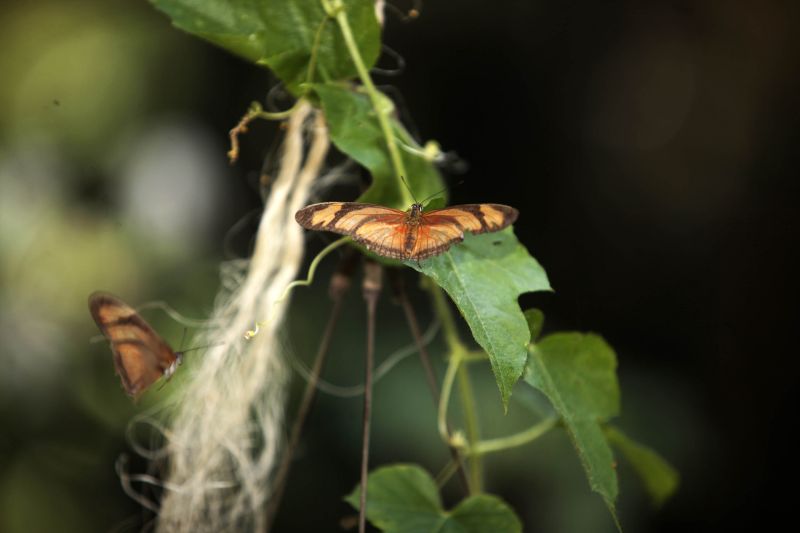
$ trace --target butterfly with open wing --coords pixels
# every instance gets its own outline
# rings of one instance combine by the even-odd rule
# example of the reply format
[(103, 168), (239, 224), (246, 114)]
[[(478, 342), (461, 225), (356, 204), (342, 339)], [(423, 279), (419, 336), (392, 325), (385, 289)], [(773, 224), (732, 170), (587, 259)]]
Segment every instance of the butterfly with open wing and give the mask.
[(110, 341), (116, 373), (120, 376), (123, 388), (128, 395), (136, 399), (148, 388), (162, 376), (169, 379), (182, 361), (182, 352), (175, 352), (135, 310), (117, 297), (105, 292), (98, 291), (89, 295), (89, 308), (91, 314), (104, 336)]
[(306, 229), (329, 231), (349, 236), (375, 254), (394, 259), (420, 261), (443, 253), (456, 243), (463, 241), (465, 232), (476, 234), (499, 231), (514, 223), (519, 212), (511, 207), (499, 204), (465, 204), (424, 212), (422, 204), (414, 203), (407, 212), (379, 205), (350, 202), (325, 202), (310, 205), (298, 211), (295, 216), (296, 221)]

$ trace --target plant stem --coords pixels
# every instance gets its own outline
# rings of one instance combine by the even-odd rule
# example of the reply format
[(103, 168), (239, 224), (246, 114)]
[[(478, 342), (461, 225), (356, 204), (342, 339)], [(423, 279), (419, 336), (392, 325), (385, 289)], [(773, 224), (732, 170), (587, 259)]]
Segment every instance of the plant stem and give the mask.
[(447, 415), (449, 405), (449, 401), (457, 372), (461, 362), (462, 352), (450, 352), (449, 357), (448, 366), (443, 380), (442, 389), (439, 401), (438, 418), (438, 429), (441, 438), (450, 445), (454, 445), (453, 441), (448, 430)]
[[(459, 336), (455, 320), (442, 290), (428, 279), (427, 287), (432, 296), (435, 311), (441, 320), (446, 341), (450, 349), (450, 356), (447, 369), (443, 383), (439, 412), (439, 430), (444, 439), (447, 434), (447, 415), (449, 400), (455, 380), (458, 376), (461, 403), (466, 429), (467, 444), (470, 449), (480, 441), (480, 432), (476, 405), (474, 399), (474, 395), (467, 367), (462, 364), (470, 353), (466, 348)], [(480, 455), (471, 455), (469, 459), (470, 479), (470, 488), (473, 492), (482, 490), (482, 461)]]
[(239, 142), (238, 138), (240, 134), (246, 133), (249, 123), (256, 119), (275, 120), (284, 120), (290, 117), (306, 100), (299, 98), (292, 107), (284, 111), (276, 112), (269, 112), (265, 111), (259, 102), (252, 102), (249, 109), (236, 125), (229, 132), (229, 136), (231, 147), (228, 153), (229, 160), (232, 165), (238, 159), (239, 151)]
[(445, 336), (445, 340), (451, 352), (466, 352), (467, 350), (459, 336), (455, 320), (449, 307), (443, 292), (433, 281), (428, 278), (423, 279), (424, 286), (431, 294), (433, 302), (434, 310), (439, 317), (442, 324), (442, 328)]
[(377, 303), (382, 285), (382, 267), (377, 263), (369, 261), (365, 265), (365, 275), (363, 285), (363, 293), (367, 308), (367, 336), (363, 422), (362, 444), (361, 479), (359, 519), (359, 533), (366, 533), (366, 507), (369, 460), (370, 433), (372, 400), (372, 374), (374, 362), (375, 320)]
[[(394, 133), (389, 120), (388, 111), (382, 103), (380, 95), (374, 84), (364, 63), (352, 32), (342, 0), (321, 0), (323, 7), (330, 16), (335, 18), (339, 26), (349, 53), (358, 73), (360, 79), (371, 102), (386, 142), (392, 164), (395, 172), (395, 177), (400, 185), (400, 176), (407, 176), (401, 154), (397, 145)], [(407, 189), (397, 186), (405, 205), (410, 205), (415, 202)]]
[(478, 443), (470, 450), (470, 454), (481, 455), (499, 451), (526, 444), (538, 438), (557, 425), (560, 420), (556, 417), (550, 417), (545, 419), (528, 429), (510, 436), (486, 440)]
[(316, 67), (317, 58), (322, 34), (325, 27), (328, 21), (328, 17), (324, 17), (316, 31), (309, 61), (306, 77), (306, 83), (313, 83), (314, 74)]
[[(464, 419), (466, 426), (466, 435), (470, 451), (478, 444), (480, 438), (480, 432), (477, 411), (477, 407), (474, 398), (474, 393), (469, 374), (469, 368), (467, 364), (460, 364), (458, 370), (459, 389), (462, 409), (464, 414)], [(473, 491), (480, 493), (483, 489), (483, 475), (482, 460), (480, 455), (475, 455), (469, 457), (470, 479), (470, 485)]]
[[(440, 393), (431, 360), (424, 342), (414, 310), (408, 298), (402, 274), (399, 270), (394, 269), (390, 271), (394, 293), (403, 310), (423, 366), (434, 403), (438, 405), (440, 397)], [(458, 449), (450, 443), (451, 428), (449, 424), (446, 425), (448, 447), (450, 451), (454, 467), (458, 472), (466, 494), (471, 494), (469, 479), (464, 468), (462, 457)]]

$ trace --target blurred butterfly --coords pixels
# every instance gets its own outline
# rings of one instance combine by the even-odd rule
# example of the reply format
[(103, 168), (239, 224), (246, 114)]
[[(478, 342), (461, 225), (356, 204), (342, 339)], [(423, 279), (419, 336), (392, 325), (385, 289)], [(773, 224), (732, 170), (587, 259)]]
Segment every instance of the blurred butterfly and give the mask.
[(110, 341), (116, 373), (120, 376), (123, 388), (128, 395), (136, 399), (149, 387), (162, 376), (169, 378), (175, 371), (182, 361), (182, 352), (175, 352), (134, 309), (118, 298), (108, 293), (98, 291), (89, 295), (89, 309), (94, 319), (104, 336)]
[(414, 203), (407, 212), (377, 205), (348, 202), (325, 202), (310, 205), (298, 211), (295, 216), (296, 221), (305, 228), (315, 230), (324, 230), (349, 236), (375, 254), (394, 259), (418, 261), (444, 253), (455, 243), (463, 241), (465, 232), (476, 234), (498, 231), (514, 223), (518, 216), (518, 211), (511, 207), (499, 204), (465, 204), (424, 212), (422, 204)]

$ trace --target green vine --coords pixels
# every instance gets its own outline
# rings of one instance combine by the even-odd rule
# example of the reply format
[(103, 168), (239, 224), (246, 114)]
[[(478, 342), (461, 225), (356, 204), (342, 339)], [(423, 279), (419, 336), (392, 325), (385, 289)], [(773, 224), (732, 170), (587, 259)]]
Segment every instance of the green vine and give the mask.
[[(342, 0), (321, 0), (326, 13), (337, 21), (351, 58), (369, 98), (385, 139), (395, 173), (399, 185), (401, 177), (408, 175), (407, 174), (389, 119), (389, 113), (385, 106), (381, 105), (383, 100), (382, 96), (376, 88), (366, 67), (353, 35), (344, 4)], [(414, 201), (410, 193), (404, 187), (398, 187), (406, 205), (411, 205)]]

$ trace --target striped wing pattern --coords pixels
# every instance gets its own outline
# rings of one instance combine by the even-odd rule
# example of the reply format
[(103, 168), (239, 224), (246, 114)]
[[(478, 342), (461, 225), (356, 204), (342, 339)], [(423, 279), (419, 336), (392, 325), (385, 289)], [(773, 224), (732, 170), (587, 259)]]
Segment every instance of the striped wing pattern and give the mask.
[(465, 232), (476, 234), (498, 231), (512, 224), (518, 216), (517, 210), (511, 207), (499, 204), (464, 204), (424, 213), (409, 258), (419, 260), (428, 258), (443, 253), (454, 244), (463, 241)]
[(103, 292), (95, 292), (89, 296), (89, 310), (104, 336), (110, 341), (116, 372), (120, 377), (123, 387), (128, 395), (137, 398), (151, 385), (166, 373), (171, 374), (179, 362), (179, 357), (171, 348), (134, 309), (113, 295)]
[(442, 253), (455, 243), (462, 242), (465, 232), (478, 233), (498, 231), (513, 223), (518, 215), (517, 209), (498, 204), (468, 204), (427, 212), (422, 212), (415, 216), (413, 210), (406, 212), (378, 205), (342, 202), (326, 202), (311, 205), (298, 211), (295, 217), (299, 224), (308, 229), (329, 231), (349, 236), (372, 252), (385, 257), (403, 260), (422, 260)]

